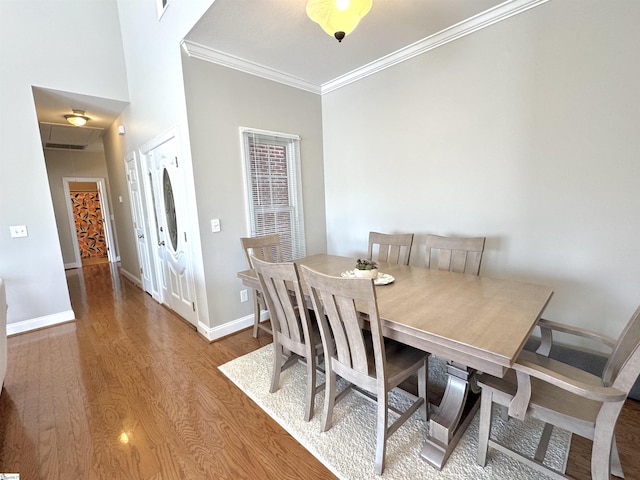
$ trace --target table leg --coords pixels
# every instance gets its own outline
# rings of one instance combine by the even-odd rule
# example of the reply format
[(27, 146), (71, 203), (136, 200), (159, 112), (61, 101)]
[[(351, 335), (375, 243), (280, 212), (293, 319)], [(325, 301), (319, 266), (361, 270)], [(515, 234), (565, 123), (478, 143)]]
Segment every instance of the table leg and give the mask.
[(476, 412), (479, 405), (477, 391), (473, 386), (475, 379), (475, 370), (454, 362), (448, 362), (447, 369), (448, 377), (445, 392), (436, 414), (431, 417), (429, 424), (429, 434), (421, 453), (422, 458), (438, 470), (442, 468)]

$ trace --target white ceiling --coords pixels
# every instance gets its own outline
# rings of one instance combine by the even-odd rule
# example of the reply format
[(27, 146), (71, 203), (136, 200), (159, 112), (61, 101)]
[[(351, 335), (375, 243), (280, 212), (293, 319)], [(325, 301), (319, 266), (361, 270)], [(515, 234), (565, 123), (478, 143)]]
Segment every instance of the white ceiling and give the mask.
[(103, 128), (109, 128), (129, 103), (97, 97), (37, 87), (33, 87), (33, 94), (37, 113), (38, 121), (50, 123), (67, 124), (64, 114), (71, 114), (73, 109), (84, 110), (90, 119), (86, 127)]
[(282, 73), (319, 87), (351, 72), (423, 40), (484, 12), (500, 4), (524, 3), (520, 1), (488, 0), (373, 0), (372, 9), (361, 21), (357, 28), (340, 43), (325, 33), (321, 27), (308, 18), (305, 11), (306, 0), (216, 0), (185, 38), (187, 42), (203, 46), (216, 52)]
[[(216, 0), (184, 39), (183, 47), (191, 55), (206, 59), (319, 93), (324, 93), (337, 85), (351, 81), (420, 52), (547, 1), (543, 0), (374, 0), (372, 9), (361, 21), (357, 28), (340, 43), (325, 32), (305, 15), (306, 0)], [(83, 109), (90, 118), (87, 127), (108, 128), (126, 107), (128, 103), (80, 94), (33, 87), (38, 122), (65, 124), (64, 114), (71, 113), (72, 109)]]
[[(110, 127), (129, 103), (74, 93), (36, 87), (32, 87), (37, 116), (40, 127), (41, 137), (43, 148), (48, 143), (75, 145), (87, 145), (86, 151), (95, 151), (102, 150), (101, 130)], [(63, 115), (72, 113), (73, 109), (84, 110), (86, 115), (90, 118), (85, 127), (74, 127), (67, 123)]]

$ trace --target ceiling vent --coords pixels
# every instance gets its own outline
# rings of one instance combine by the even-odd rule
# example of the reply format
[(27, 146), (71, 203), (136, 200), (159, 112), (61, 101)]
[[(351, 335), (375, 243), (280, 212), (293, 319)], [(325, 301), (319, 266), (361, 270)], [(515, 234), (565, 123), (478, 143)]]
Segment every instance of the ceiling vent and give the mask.
[(45, 148), (52, 149), (76, 150), (85, 150), (86, 146), (81, 145), (63, 144), (61, 144), (48, 142), (45, 144)]
[(103, 133), (103, 128), (83, 127), (78, 127), (69, 125), (48, 123), (42, 122), (40, 125), (40, 130), (43, 148), (74, 150), (84, 150), (90, 145), (100, 140)]

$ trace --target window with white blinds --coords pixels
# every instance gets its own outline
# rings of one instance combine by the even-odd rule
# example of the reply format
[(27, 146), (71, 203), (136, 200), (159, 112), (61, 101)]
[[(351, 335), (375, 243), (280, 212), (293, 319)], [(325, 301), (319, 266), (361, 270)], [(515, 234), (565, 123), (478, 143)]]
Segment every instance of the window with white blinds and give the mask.
[(284, 261), (289, 261), (306, 256), (300, 168), (299, 136), (245, 128), (241, 128), (242, 143), (250, 233), (251, 236), (261, 236), (275, 233), (280, 236), (281, 247)]

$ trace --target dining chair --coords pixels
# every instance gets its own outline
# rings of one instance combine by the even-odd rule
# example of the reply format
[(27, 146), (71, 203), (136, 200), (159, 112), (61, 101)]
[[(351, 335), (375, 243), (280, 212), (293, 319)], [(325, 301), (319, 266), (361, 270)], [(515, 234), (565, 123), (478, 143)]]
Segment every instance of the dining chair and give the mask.
[(479, 273), (485, 242), (485, 237), (447, 237), (428, 234), (426, 237), (426, 249), (425, 266), (428, 268), (436, 268), (440, 270), (478, 275)]
[[(477, 462), (482, 466), (486, 466), (488, 448), (494, 448), (554, 478), (567, 478), (564, 474), (545, 466), (542, 462), (546, 452), (553, 425), (593, 441), (591, 456), (591, 473), (593, 480), (609, 479), (611, 474), (623, 477), (615, 439), (615, 428), (619, 414), (630, 391), (640, 372), (640, 307), (638, 307), (617, 340), (592, 331), (541, 319), (538, 326), (546, 331), (545, 338), (552, 339), (552, 331), (572, 334), (598, 342), (612, 348), (601, 377), (599, 377), (536, 352), (522, 351), (513, 367), (504, 378), (497, 378), (484, 373), (478, 377), (478, 383), (481, 388), (479, 439)], [(502, 406), (509, 416), (522, 420), (527, 416), (542, 420), (545, 424), (536, 453), (533, 458), (526, 456), (490, 437), (491, 423), (491, 410), (494, 403)]]
[(316, 386), (316, 358), (324, 353), (317, 322), (310, 318), (311, 312), (306, 308), (305, 299), (302, 294), (297, 266), (293, 262), (269, 263), (252, 256), (251, 260), (261, 285), (263, 297), (266, 302), (271, 320), (274, 350), (273, 371), (270, 392), (273, 393), (280, 388), (280, 374), (301, 359), (305, 360), (307, 384), (305, 396), (304, 418), (307, 422), (313, 417), (315, 396), (325, 385)]
[[(370, 232), (368, 244), (368, 259), (377, 261), (397, 264), (408, 265), (410, 257), (414, 234), (390, 234), (375, 232)], [(374, 253), (377, 253), (377, 257), (374, 260)]]
[[(427, 396), (428, 354), (414, 348), (382, 337), (375, 289), (372, 279), (332, 277), (303, 266), (300, 267), (303, 279), (308, 288), (320, 330), (324, 351), (326, 378), (322, 431), (326, 431), (331, 428), (334, 405), (352, 389), (364, 394), (366, 398), (377, 401), (377, 414), (375, 468), (376, 474), (383, 474), (385, 458), (386, 441), (411, 415), (419, 409), (423, 419), (427, 419)], [(389, 405), (388, 393), (416, 372), (418, 376), (418, 398), (398, 389), (399, 393), (406, 393), (412, 400), (411, 405), (403, 412)], [(337, 374), (350, 385), (337, 394), (336, 387)], [(369, 315), (369, 329), (362, 329), (359, 321), (361, 312)], [(390, 425), (388, 417), (390, 409), (400, 416)]]
[[(253, 267), (251, 256), (263, 260), (270, 262), (278, 262), (282, 261), (282, 256), (280, 244), (280, 239), (278, 234), (273, 234), (257, 237), (250, 237), (240, 238), (249, 269)], [(261, 311), (267, 308), (263, 298), (261, 292), (253, 290), (254, 316), (253, 337), (257, 339), (259, 328), (271, 334), (272, 332), (271, 328), (260, 321)]]

